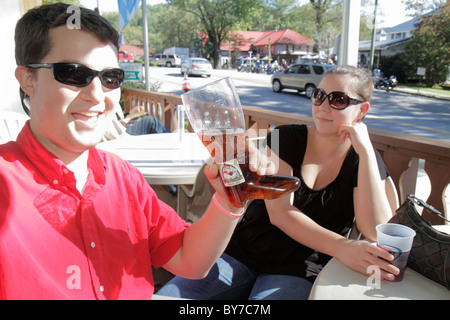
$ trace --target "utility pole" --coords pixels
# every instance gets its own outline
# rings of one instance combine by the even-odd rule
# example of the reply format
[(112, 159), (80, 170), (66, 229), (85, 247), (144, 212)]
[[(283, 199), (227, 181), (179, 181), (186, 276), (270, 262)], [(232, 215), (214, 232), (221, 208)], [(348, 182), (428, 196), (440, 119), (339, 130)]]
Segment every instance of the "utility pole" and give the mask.
[(144, 57), (145, 79), (145, 87), (148, 92), (150, 90), (149, 71), (149, 62), (148, 41), (148, 37), (147, 16), (147, 7), (146, 0), (142, 0), (142, 16), (144, 45)]
[(373, 67), (374, 59), (375, 44), (376, 32), (376, 22), (377, 12), (378, 0), (375, 0), (375, 4), (373, 22), (373, 27), (371, 43), (370, 58), (370, 69), (372, 72), (374, 65)]
[(271, 63), (272, 59), (271, 48), (271, 38), (269, 38), (268, 45), (268, 63)]
[(227, 69), (230, 70), (231, 68), (231, 59), (232, 61), (231, 52), (231, 40), (229, 40), (229, 45), (228, 58)]

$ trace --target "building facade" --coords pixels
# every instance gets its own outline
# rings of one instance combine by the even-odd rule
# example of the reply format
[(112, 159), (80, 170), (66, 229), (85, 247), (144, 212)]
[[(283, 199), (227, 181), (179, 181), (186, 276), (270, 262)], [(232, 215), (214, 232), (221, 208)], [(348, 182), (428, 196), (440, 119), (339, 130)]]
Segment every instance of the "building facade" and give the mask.
[[(314, 40), (290, 29), (285, 29), (281, 30), (259, 31), (234, 31), (227, 41), (222, 42), (220, 49), (221, 51), (221, 58), (220, 65), (223, 65), (231, 59), (233, 65), (238, 64), (240, 60), (249, 57), (255, 57), (269, 61), (285, 59), (290, 64), (298, 61), (300, 57), (313, 54), (313, 50), (315, 42)], [(199, 35), (200, 38), (206, 40), (204, 35)]]
[[(416, 24), (419, 22), (420, 18), (415, 18), (390, 28), (383, 29), (376, 34), (376, 38), (374, 42), (374, 66), (379, 65), (380, 57), (388, 57), (403, 52), (409, 40), (412, 38), (414, 29), (416, 28)], [(364, 67), (368, 67), (370, 62), (371, 40), (359, 41), (359, 64)]]

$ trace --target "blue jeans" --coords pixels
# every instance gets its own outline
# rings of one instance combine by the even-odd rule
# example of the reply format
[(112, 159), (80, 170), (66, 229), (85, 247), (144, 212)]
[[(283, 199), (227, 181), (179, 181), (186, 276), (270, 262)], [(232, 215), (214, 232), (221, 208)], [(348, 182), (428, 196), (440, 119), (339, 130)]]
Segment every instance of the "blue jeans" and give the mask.
[(146, 116), (137, 120), (136, 122), (128, 124), (126, 127), (126, 133), (133, 135), (140, 135), (156, 133), (167, 133), (171, 131), (165, 127), (159, 120), (152, 116)]
[(236, 299), (247, 300), (298, 300), (307, 299), (313, 284), (309, 281), (300, 277), (287, 275), (266, 274), (256, 272), (232, 257), (224, 253), (219, 259), (210, 271), (206, 278), (199, 280), (191, 280), (179, 277), (175, 277), (156, 293), (160, 295), (181, 298), (205, 300), (209, 299), (218, 300), (232, 300)]

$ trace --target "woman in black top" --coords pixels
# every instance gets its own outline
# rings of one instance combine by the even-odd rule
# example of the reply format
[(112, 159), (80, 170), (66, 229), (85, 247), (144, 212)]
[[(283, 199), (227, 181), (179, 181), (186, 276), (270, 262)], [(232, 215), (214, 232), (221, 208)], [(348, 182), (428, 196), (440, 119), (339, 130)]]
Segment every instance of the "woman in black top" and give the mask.
[[(335, 257), (352, 269), (366, 274), (368, 266), (379, 265), (382, 279), (392, 280), (398, 269), (384, 260), (393, 260), (392, 255), (368, 242), (345, 239), (345, 235), (355, 220), (360, 231), (370, 240), (376, 240), (375, 225), (388, 221), (392, 214), (385, 190), (385, 179), (389, 174), (387, 168), (371, 143), (366, 126), (361, 122), (369, 109), (373, 86), (370, 71), (350, 66), (340, 66), (328, 71), (312, 95), (314, 127), (307, 127), (303, 125), (287, 125), (278, 127), (267, 137), (267, 146), (278, 153), (274, 162), (279, 164), (278, 174), (297, 176), (301, 181), (301, 187), (295, 192), (275, 200), (253, 201), (235, 231), (226, 251), (204, 280), (173, 279), (158, 294), (196, 299), (246, 298), (255, 299), (298, 299), (307, 298), (314, 279), (331, 257)], [(274, 132), (279, 134), (278, 140)]]

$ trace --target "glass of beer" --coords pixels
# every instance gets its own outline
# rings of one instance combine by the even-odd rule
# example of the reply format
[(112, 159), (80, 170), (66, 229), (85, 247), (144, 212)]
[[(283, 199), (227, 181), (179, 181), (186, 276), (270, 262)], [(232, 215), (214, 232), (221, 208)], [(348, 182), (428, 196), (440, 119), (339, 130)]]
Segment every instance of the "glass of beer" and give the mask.
[(218, 166), (229, 200), (235, 207), (243, 207), (249, 199), (275, 199), (287, 193), (297, 190), (301, 181), (295, 177), (279, 175), (269, 175), (261, 176), (249, 170), (249, 161), (254, 159), (250, 156), (258, 152), (255, 146), (252, 146), (247, 136), (244, 117), (239, 98), (231, 78), (227, 77), (190, 91), (181, 95), (191, 125), (209, 151), (214, 161)]

